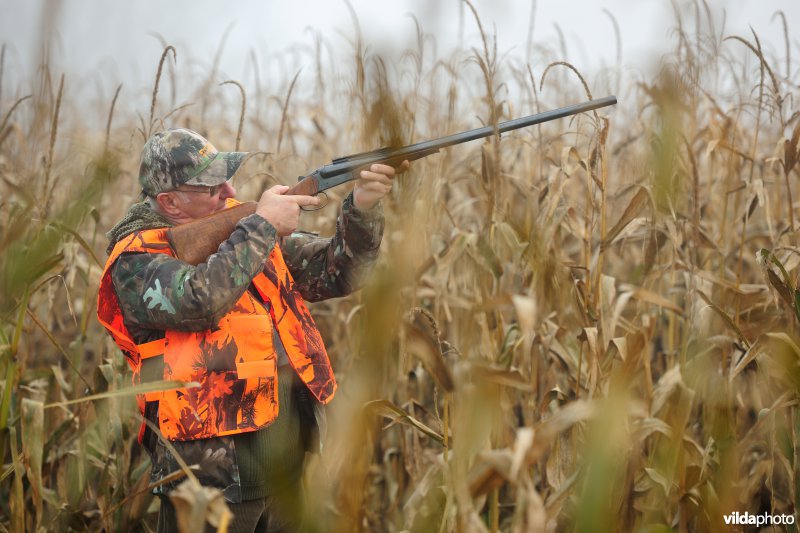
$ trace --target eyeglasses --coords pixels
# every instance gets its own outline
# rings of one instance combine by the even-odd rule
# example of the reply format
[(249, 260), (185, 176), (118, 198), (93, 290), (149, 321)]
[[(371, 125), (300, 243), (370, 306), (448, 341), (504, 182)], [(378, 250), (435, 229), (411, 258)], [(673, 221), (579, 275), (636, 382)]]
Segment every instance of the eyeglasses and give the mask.
[(212, 197), (218, 195), (223, 185), (227, 184), (229, 182), (224, 182), (224, 183), (208, 187), (199, 187), (191, 189), (181, 188), (177, 188), (173, 190), (180, 192), (194, 193), (207, 194)]

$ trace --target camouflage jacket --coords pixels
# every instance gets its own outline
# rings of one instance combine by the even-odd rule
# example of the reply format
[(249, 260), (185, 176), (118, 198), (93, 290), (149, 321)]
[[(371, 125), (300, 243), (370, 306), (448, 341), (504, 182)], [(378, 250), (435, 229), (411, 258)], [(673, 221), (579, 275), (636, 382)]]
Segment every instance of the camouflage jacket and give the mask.
[[(260, 272), (278, 238), (274, 227), (257, 214), (241, 219), (229, 238), (206, 263), (192, 266), (165, 254), (133, 253), (121, 255), (112, 268), (111, 275), (125, 324), (137, 345), (162, 338), (166, 329), (200, 331), (213, 327), (230, 309), (248, 288), (253, 277)], [(384, 219), (380, 206), (361, 212), (354, 207), (351, 193), (344, 201), (334, 237), (323, 238), (311, 233), (297, 232), (281, 240), (280, 245), (286, 263), (303, 298), (312, 302), (346, 295), (358, 288), (361, 280), (375, 261), (383, 233)], [(201, 465), (197, 476), (202, 482), (221, 488), (229, 501), (239, 501), (241, 493), (232, 436), (171, 443), (187, 464)], [(151, 482), (155, 484), (179, 468), (170, 450), (149, 431), (144, 439), (153, 463)], [(149, 402), (146, 411), (147, 419), (157, 420), (157, 402)], [(171, 484), (162, 486), (155, 492), (165, 492), (172, 488)], [(278, 341), (279, 358), (285, 354)], [(147, 379), (147, 369), (143, 367), (142, 380)], [(148, 379), (162, 379), (150, 375)]]

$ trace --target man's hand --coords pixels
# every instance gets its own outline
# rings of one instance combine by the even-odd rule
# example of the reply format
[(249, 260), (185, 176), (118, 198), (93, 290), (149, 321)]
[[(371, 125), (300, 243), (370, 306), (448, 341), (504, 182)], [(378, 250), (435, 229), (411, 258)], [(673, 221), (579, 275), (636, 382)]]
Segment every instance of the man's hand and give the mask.
[(316, 206), (320, 204), (319, 198), (313, 196), (299, 195), (284, 195), (290, 187), (282, 185), (275, 185), (263, 193), (258, 202), (256, 213), (265, 219), (276, 228), (278, 236), (287, 236), (297, 229), (301, 206)]
[(372, 164), (369, 168), (360, 172), (360, 178), (356, 181), (353, 193), (355, 207), (360, 210), (368, 210), (375, 206), (383, 197), (391, 191), (394, 177), (406, 171), (410, 165), (408, 161), (404, 161), (399, 167), (395, 168), (391, 166), (383, 164)]

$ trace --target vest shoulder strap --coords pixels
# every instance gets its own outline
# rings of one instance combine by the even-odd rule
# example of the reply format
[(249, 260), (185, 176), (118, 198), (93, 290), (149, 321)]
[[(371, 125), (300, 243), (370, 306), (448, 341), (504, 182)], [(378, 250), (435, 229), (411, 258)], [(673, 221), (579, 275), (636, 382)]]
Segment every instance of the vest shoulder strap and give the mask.
[(120, 254), (127, 252), (151, 252), (173, 254), (166, 237), (166, 228), (160, 228), (135, 232), (125, 237), (116, 244), (106, 262), (101, 278), (98, 296), (97, 316), (100, 322), (110, 333), (119, 347), (123, 350), (132, 366), (137, 369), (141, 358), (140, 347), (136, 345), (123, 322), (122, 316), (111, 279), (111, 268)]
[(129, 252), (140, 252), (163, 253), (173, 256), (175, 255), (169, 244), (167, 237), (167, 228), (159, 228), (134, 232), (120, 240), (113, 248), (106, 263), (106, 268), (110, 267), (122, 253)]

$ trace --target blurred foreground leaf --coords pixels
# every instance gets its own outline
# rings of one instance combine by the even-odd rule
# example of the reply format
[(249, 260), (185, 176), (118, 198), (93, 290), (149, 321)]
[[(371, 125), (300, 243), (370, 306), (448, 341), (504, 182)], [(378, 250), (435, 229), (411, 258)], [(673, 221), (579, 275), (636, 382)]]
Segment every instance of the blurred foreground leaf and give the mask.
[(102, 399), (127, 396), (185, 388), (195, 388), (201, 385), (197, 382), (165, 381), (158, 381), (128, 388), (113, 390), (76, 399), (66, 401), (47, 404), (45, 408), (61, 407), (74, 404)]

